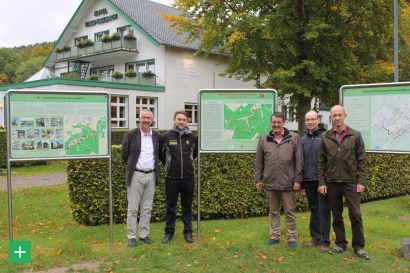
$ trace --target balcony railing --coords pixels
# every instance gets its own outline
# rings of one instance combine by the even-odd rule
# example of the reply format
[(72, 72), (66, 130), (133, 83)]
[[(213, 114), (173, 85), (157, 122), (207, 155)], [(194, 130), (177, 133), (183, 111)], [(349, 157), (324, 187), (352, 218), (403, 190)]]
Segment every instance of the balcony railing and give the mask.
[(104, 42), (100, 41), (94, 43), (93, 45), (79, 48), (80, 47), (72, 47), (69, 51), (65, 51), (56, 53), (57, 60), (60, 60), (72, 58), (79, 57), (92, 54), (96, 54), (117, 49), (137, 50), (137, 40), (130, 40), (122, 38), (118, 40), (108, 42)]
[(122, 83), (129, 84), (146, 85), (155, 86), (156, 84), (156, 78), (155, 74), (153, 77), (145, 77), (141, 75), (143, 74), (138, 74), (134, 77), (128, 77), (124, 75), (123, 77), (119, 79), (111, 77), (106, 77), (97, 79), (100, 81), (107, 82)]

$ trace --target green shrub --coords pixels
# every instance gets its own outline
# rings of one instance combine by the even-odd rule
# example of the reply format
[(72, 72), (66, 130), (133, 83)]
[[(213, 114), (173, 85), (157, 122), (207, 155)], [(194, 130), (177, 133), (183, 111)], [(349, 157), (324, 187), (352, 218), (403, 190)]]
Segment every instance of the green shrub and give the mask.
[(120, 34), (116, 32), (117, 33), (113, 33), (111, 37), (111, 39), (114, 41), (122, 39), (121, 38)]
[(97, 74), (93, 74), (89, 76), (88, 79), (89, 80), (99, 80), (99, 78)]
[[(254, 177), (254, 170), (255, 154), (201, 154), (201, 219), (229, 219), (259, 216), (268, 214), (268, 207), (265, 193), (256, 191), (253, 181)], [(104, 159), (96, 160), (71, 160), (68, 165), (68, 175), (69, 193), (74, 219), (81, 224), (90, 225), (109, 224), (108, 196), (108, 160)], [(368, 154), (369, 170), (369, 176), (365, 192), (362, 196), (363, 202), (392, 197), (410, 193), (410, 155)], [(114, 223), (122, 223), (126, 221), (127, 200), (126, 195), (126, 187), (124, 182), (125, 166), (121, 158), (121, 146), (115, 144), (112, 149), (112, 178)], [(162, 166), (160, 166), (160, 182), (156, 190), (152, 214), (152, 221), (163, 221), (165, 216), (165, 201), (164, 180)], [(297, 211), (306, 211), (308, 207), (306, 198), (297, 194)], [(116, 135), (115, 142), (121, 142), (124, 131), (112, 131)], [(197, 217), (197, 190), (193, 202), (193, 216)], [(181, 214), (180, 209), (177, 214)]]
[(123, 76), (123, 74), (121, 72), (117, 71), (115, 71), (112, 75), (113, 78), (117, 79), (121, 79)]

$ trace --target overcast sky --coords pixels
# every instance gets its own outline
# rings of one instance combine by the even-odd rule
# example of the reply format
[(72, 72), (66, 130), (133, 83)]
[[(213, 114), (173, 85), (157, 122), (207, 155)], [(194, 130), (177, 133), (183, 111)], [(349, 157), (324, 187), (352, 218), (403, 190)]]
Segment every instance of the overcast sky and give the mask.
[[(56, 41), (83, 0), (18, 0), (6, 1), (1, 0), (0, 31), (0, 47), (11, 47), (46, 42)], [(168, 5), (170, 5), (175, 1), (171, 0), (152, 0), (152, 1)]]

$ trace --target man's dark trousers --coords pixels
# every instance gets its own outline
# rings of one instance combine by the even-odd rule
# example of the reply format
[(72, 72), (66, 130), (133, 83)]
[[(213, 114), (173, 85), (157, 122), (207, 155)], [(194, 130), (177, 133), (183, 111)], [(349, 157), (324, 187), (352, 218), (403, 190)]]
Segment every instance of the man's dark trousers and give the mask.
[(166, 178), (165, 182), (166, 204), (167, 206), (165, 218), (166, 223), (165, 232), (165, 236), (173, 237), (175, 232), (176, 212), (177, 203), (179, 194), (181, 194), (182, 220), (184, 225), (184, 230), (183, 231), (184, 235), (193, 234), (192, 223), (192, 203), (194, 192), (195, 186), (195, 182), (194, 178), (180, 179), (174, 179)]
[(330, 232), (330, 219), (331, 221), (330, 212), (330, 205), (327, 196), (322, 195), (318, 191), (319, 181), (305, 181), (304, 184), (305, 189), (309, 207), (311, 213), (310, 224), (310, 234), (313, 241), (319, 242), (323, 245), (328, 246), (330, 245), (330, 238), (329, 240)]
[(364, 248), (365, 244), (363, 225), (360, 209), (361, 200), (360, 193), (357, 192), (357, 183), (327, 183), (327, 194), (332, 212), (333, 220), (333, 229), (336, 235), (336, 239), (335, 243), (337, 246), (345, 248), (348, 243), (346, 239), (345, 228), (343, 220), (343, 196), (345, 197), (345, 201), (348, 208), (349, 216), (351, 222), (352, 232), (352, 246), (355, 250)]

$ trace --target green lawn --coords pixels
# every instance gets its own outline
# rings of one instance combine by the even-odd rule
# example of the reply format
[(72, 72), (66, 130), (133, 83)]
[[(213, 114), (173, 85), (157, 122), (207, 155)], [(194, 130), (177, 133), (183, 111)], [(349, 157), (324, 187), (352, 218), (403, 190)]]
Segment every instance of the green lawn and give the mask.
[[(62, 172), (66, 172), (67, 170), (67, 161), (49, 161), (48, 160), (47, 165), (38, 165), (30, 166), (32, 165), (21, 167), (13, 167), (11, 168), (12, 176), (22, 176), (33, 175), (46, 174)], [(5, 173), (7, 173), (7, 168), (5, 168), (0, 170), (1, 171)]]
[[(410, 272), (410, 261), (405, 261), (397, 256), (398, 245), (403, 238), (410, 235), (410, 196), (406, 196), (363, 204), (362, 209), (366, 240), (366, 249), (371, 255), (370, 260), (362, 260), (355, 257), (351, 248), (346, 255), (333, 255), (321, 253), (315, 249), (301, 247), (302, 243), (309, 241), (308, 234), (309, 213), (298, 213), (299, 247), (292, 249), (288, 247), (283, 237), (280, 243), (272, 247), (265, 244), (269, 233), (269, 222), (268, 217), (232, 220), (201, 221), (201, 239), (191, 244), (186, 244), (180, 231), (169, 244), (162, 245), (164, 223), (152, 223), (150, 237), (156, 242), (151, 245), (144, 245), (139, 242), (136, 248), (127, 248), (126, 227), (123, 223), (114, 226), (114, 246), (110, 246), (110, 226), (87, 227), (78, 225), (71, 217), (66, 184), (57, 186), (23, 189), (13, 191), (13, 214), (14, 241), (32, 241), (32, 264), (8, 264), (8, 236), (7, 191), (0, 191), (0, 202), (5, 205), (0, 207), (0, 272), (44, 271), (51, 268), (62, 267), (71, 267), (75, 264), (98, 263), (100, 272), (321, 272)], [(92, 272), (73, 268), (68, 272)], [(350, 241), (350, 224), (347, 219), (348, 237)], [(182, 223), (177, 221), (177, 230), (182, 230)]]

